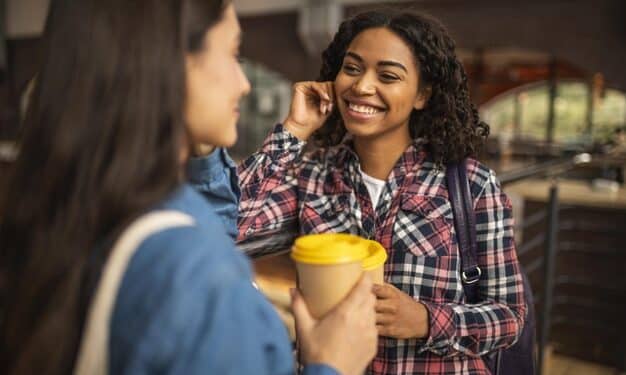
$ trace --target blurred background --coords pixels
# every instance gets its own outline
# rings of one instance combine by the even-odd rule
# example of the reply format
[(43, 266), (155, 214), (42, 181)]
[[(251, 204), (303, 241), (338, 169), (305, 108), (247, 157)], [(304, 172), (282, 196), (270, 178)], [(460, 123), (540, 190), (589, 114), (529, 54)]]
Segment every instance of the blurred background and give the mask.
[[(272, 127), (284, 118), (289, 108), (292, 82), (317, 78), (321, 53), (344, 18), (372, 7), (412, 7), (441, 19), (456, 40), (458, 54), (468, 72), (472, 98), (492, 133), (480, 159), (497, 171), (504, 188), (514, 201), (518, 254), (533, 286), (538, 320), (538, 352), (544, 374), (611, 374), (626, 373), (626, 281), (626, 190), (623, 182), (626, 156), (626, 0), (432, 0), (410, 1), (326, 0), (234, 0), (244, 32), (242, 50), (245, 70), (254, 88), (242, 105), (239, 142), (230, 152), (238, 161), (255, 151)], [(0, 0), (0, 180), (15, 157), (21, 118), (40, 60), (41, 34), (48, 9), (48, 0)], [(284, 255), (255, 261), (261, 286), (279, 304), (295, 276), (289, 258)]]

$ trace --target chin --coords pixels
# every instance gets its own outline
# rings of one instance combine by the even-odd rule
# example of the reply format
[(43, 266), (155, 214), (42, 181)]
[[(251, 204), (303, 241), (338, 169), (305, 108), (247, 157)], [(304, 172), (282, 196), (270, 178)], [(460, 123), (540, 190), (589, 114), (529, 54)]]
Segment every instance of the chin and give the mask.
[(213, 145), (217, 147), (222, 147), (226, 148), (231, 147), (235, 144), (238, 138), (238, 134), (236, 124), (230, 125), (226, 126), (216, 127), (211, 132), (205, 135), (205, 139), (200, 142), (202, 142)]
[(216, 143), (219, 147), (223, 147), (228, 148), (234, 146), (238, 139), (238, 135), (236, 131), (236, 130), (231, 133), (227, 134), (223, 134), (223, 137), (217, 142)]
[(358, 137), (369, 137), (377, 135), (376, 127), (371, 125), (355, 124), (344, 124), (345, 128), (347, 132), (353, 136)]
[(232, 147), (236, 144), (237, 138), (236, 136), (233, 140), (229, 140), (229, 141), (224, 143), (221, 147), (228, 148)]

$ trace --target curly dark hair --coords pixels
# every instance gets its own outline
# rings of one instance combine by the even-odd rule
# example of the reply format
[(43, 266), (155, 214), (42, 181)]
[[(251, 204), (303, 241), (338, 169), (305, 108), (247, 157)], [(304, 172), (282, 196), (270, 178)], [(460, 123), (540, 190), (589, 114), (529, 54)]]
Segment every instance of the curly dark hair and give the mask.
[[(433, 18), (410, 11), (400, 11), (387, 9), (361, 13), (343, 22), (340, 26), (332, 41), (322, 55), (322, 65), (318, 81), (334, 81), (342, 66), (345, 53), (352, 40), (360, 33), (367, 29), (384, 27), (393, 32), (405, 41), (412, 51), (418, 63), (420, 74), (420, 90), (430, 86), (431, 94), (428, 102), (422, 110), (413, 110), (408, 121), (412, 138), (423, 138), (427, 140), (426, 148), (437, 163), (442, 164), (459, 161), (466, 157), (476, 155), (489, 134), (489, 126), (484, 122), (480, 121), (477, 110), (470, 100), (466, 74), (462, 65), (455, 53), (455, 43), (441, 23)], [(326, 147), (340, 143), (346, 133), (345, 126), (336, 108), (324, 124), (312, 137), (317, 146)]]

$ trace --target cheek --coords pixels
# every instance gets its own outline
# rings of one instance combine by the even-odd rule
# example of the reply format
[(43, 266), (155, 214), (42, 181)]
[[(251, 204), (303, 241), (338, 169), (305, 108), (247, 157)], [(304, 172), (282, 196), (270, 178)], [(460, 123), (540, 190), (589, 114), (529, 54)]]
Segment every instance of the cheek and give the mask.
[(388, 93), (386, 100), (391, 104), (392, 112), (400, 116), (408, 116), (413, 109), (416, 99), (416, 93), (412, 91), (406, 90), (393, 90)]
[(212, 112), (219, 107), (219, 103), (216, 103), (216, 100), (219, 96), (213, 85), (201, 77), (196, 76), (191, 78), (188, 84), (187, 97), (187, 119), (190, 125), (197, 125), (197, 123), (206, 121), (207, 117), (206, 114)]
[(351, 87), (352, 83), (351, 84), (352, 81), (350, 77), (340, 72), (336, 77), (334, 82), (334, 86), (336, 97), (338, 97), (341, 95)]
[(219, 115), (216, 115), (217, 111), (225, 106), (216, 101), (219, 96), (219, 90), (216, 90), (214, 85), (208, 84), (202, 75), (195, 74), (190, 77), (187, 87), (187, 96), (185, 112), (185, 117), (188, 129), (194, 141), (206, 143), (212, 143), (215, 137), (214, 134), (218, 128), (220, 120)]

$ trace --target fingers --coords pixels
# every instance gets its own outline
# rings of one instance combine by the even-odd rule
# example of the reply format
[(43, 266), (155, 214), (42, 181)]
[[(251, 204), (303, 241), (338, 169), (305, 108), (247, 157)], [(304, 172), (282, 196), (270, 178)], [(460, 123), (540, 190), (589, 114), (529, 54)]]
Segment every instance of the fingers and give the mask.
[(334, 84), (331, 80), (326, 82), (321, 82), (321, 85), (325, 86), (324, 87), (325, 91), (330, 98), (331, 108), (335, 103), (336, 105), (336, 97), (334, 89)]
[(375, 297), (372, 293), (373, 282), (368, 274), (363, 274), (361, 278), (353, 288), (349, 295), (348, 294), (348, 299), (353, 298), (356, 305), (362, 305), (364, 304), (371, 305), (373, 310), (375, 303)]
[(322, 82), (309, 81), (305, 82), (300, 82), (295, 84), (295, 89), (296, 91), (300, 90), (305, 96), (310, 97), (317, 103), (319, 104), (319, 110), (322, 115), (328, 115), (332, 111), (334, 104), (334, 91), (332, 82)]
[(373, 284), (369, 275), (364, 274), (359, 281), (353, 288), (343, 301), (336, 307), (337, 313), (346, 315), (347, 316), (358, 316), (365, 321), (370, 321), (373, 326), (375, 319), (375, 307), (376, 299), (371, 290)]
[(376, 327), (378, 334), (378, 335), (388, 337), (394, 337), (396, 336), (395, 331), (391, 325), (383, 324), (379, 325), (377, 323)]
[(311, 331), (315, 325), (316, 321), (311, 315), (302, 296), (297, 289), (290, 289), (292, 299), (291, 306), (295, 320), (295, 326), (298, 337), (303, 337), (308, 335)]
[(395, 314), (397, 311), (397, 307), (395, 301), (391, 300), (384, 300), (378, 299), (376, 302), (375, 307), (375, 311), (378, 313), (384, 313)]
[(395, 293), (395, 289), (392, 285), (388, 284), (375, 284), (372, 289), (372, 291), (377, 298), (380, 299), (388, 299), (393, 297)]
[(384, 313), (377, 313), (376, 316), (376, 325), (379, 326), (383, 326), (391, 324), (394, 320), (394, 316), (390, 314)]
[(310, 89), (314, 91), (320, 99), (320, 100), (328, 102), (332, 102), (332, 100), (329, 92), (327, 87), (325, 83), (319, 82), (309, 81), (311, 82), (306, 82)]
[(333, 103), (332, 99), (325, 84), (317, 82), (311, 82), (311, 87), (310, 85), (311, 90), (315, 92), (318, 97), (320, 107), (319, 107), (321, 115), (327, 115), (332, 111)]

